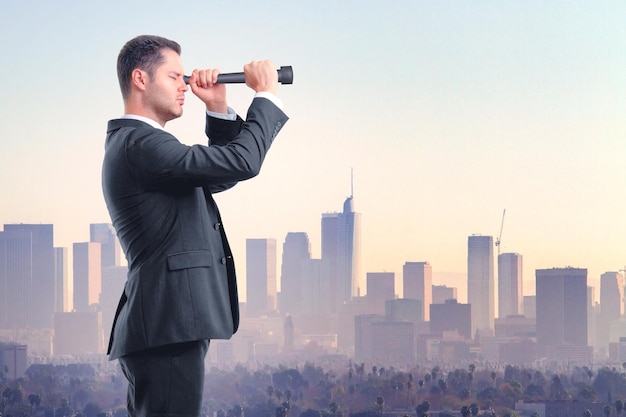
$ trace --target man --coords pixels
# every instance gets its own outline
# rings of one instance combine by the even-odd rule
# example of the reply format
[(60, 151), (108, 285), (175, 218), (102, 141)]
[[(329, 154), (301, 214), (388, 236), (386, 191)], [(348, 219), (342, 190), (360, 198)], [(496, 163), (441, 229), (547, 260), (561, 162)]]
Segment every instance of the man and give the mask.
[(110, 360), (118, 359), (128, 382), (128, 412), (132, 416), (199, 416), (201, 406), (204, 376), (204, 361), (210, 339), (230, 338), (237, 329), (239, 321), (238, 300), (233, 259), (213, 195), (258, 174), (265, 156), (278, 132), (288, 119), (281, 109), (282, 103), (275, 95), (279, 79), (274, 64), (269, 61), (252, 62), (244, 66), (246, 84), (256, 92), (244, 121), (227, 106), (225, 85), (216, 84), (218, 70), (194, 70), (188, 81), (192, 91), (206, 106), (206, 131), (209, 146), (186, 146), (162, 129), (168, 121), (182, 116), (186, 91), (179, 45), (175, 42), (158, 36), (139, 36), (126, 43), (118, 55), (117, 71), (125, 109), (125, 115), (108, 123), (102, 174), (105, 201), (129, 265), (128, 278), (115, 315), (108, 351)]

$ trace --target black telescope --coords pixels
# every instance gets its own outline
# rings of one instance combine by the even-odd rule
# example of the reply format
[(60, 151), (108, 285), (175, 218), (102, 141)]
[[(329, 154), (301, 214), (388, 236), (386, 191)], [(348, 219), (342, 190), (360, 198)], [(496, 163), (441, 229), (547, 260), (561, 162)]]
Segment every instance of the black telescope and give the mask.
[[(216, 83), (220, 84), (235, 83), (245, 83), (245, 74), (242, 72), (238, 72), (236, 73), (224, 73), (218, 75)], [(293, 71), (291, 66), (282, 66), (277, 70), (278, 74), (278, 82), (285, 84), (293, 84)], [(183, 78), (185, 83), (188, 84), (190, 76), (185, 75)]]

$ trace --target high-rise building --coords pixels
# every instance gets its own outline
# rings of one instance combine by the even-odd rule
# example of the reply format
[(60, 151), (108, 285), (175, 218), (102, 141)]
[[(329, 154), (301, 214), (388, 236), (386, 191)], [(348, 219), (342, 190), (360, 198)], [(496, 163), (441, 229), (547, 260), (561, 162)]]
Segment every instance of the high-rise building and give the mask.
[(94, 311), (100, 301), (100, 297), (102, 286), (101, 247), (100, 243), (94, 242), (73, 243), (73, 310), (77, 312), (87, 312)]
[(311, 259), (310, 242), (307, 234), (303, 232), (289, 232), (286, 237), (283, 245), (281, 271), (281, 288), (279, 302), (279, 310), (284, 314), (292, 314), (301, 308), (303, 299), (303, 274), (305, 262)]
[(68, 262), (68, 248), (62, 247), (55, 247), (54, 250), (55, 273), (56, 297), (55, 313), (68, 312), (72, 310), (72, 287), (68, 271), (69, 267)]
[(321, 224), (321, 249), (322, 261), (326, 264), (331, 277), (330, 282), (334, 285), (329, 295), (333, 312), (337, 312), (344, 303), (361, 294), (363, 284), (360, 270), (361, 266), (361, 245), (360, 214), (355, 212), (352, 195), (345, 200), (342, 213), (323, 213)]
[(52, 328), (56, 302), (57, 289), (55, 279), (53, 236), (53, 224), (4, 224), (4, 230), (0, 235), (0, 328), (22, 329), (29, 328)]
[(523, 296), (523, 313), (525, 317), (532, 318), (536, 318), (536, 295), (526, 296), (527, 295)]
[(454, 299), (458, 299), (457, 288), (453, 287), (449, 287), (445, 285), (432, 285), (432, 304), (443, 304), (447, 300)]
[(367, 292), (366, 296), (368, 307), (370, 313), (384, 315), (385, 311), (385, 305), (386, 301), (393, 300), (395, 299), (395, 273), (391, 272), (369, 272), (366, 274), (367, 286)]
[(471, 306), (472, 328), (472, 337), (479, 331), (492, 332), (494, 328), (494, 307), (495, 303), (494, 292), (494, 264), (493, 249), (494, 245), (492, 236), (471, 235), (468, 239), (468, 302)]
[(442, 304), (432, 304), (430, 307), (430, 328), (432, 334), (442, 335), (446, 332), (452, 332), (456, 331), (459, 335), (466, 339), (472, 339), (471, 331), (473, 318), (470, 305), (458, 303), (456, 299), (451, 299)]
[(121, 252), (119, 240), (117, 238), (115, 230), (112, 224), (102, 223), (98, 223), (96, 224), (90, 224), (90, 242), (97, 242), (101, 244), (101, 258), (102, 268), (113, 266), (120, 266), (120, 252)]
[(596, 342), (599, 347), (608, 351), (610, 330), (612, 322), (620, 319), (624, 312), (624, 276), (618, 272), (606, 272), (601, 275), (600, 280), (600, 313), (597, 322), (597, 331)]
[(587, 269), (567, 267), (568, 268), (536, 269), (536, 304), (537, 326), (537, 343), (540, 353), (549, 355), (560, 347), (565, 345), (583, 348), (587, 348), (587, 311), (588, 307), (587, 294)]
[(523, 278), (522, 255), (515, 253), (503, 253), (498, 256), (498, 318), (505, 318), (510, 315), (519, 315), (523, 313)]
[(408, 299), (422, 300), (422, 318), (425, 322), (430, 320), (430, 304), (432, 304), (432, 266), (427, 262), (406, 262), (403, 266), (403, 298)]
[(277, 265), (276, 240), (271, 238), (263, 238), (259, 239), (246, 239), (246, 281), (247, 285), (246, 290), (246, 313), (248, 317), (259, 317), (267, 315), (276, 310), (277, 280)]

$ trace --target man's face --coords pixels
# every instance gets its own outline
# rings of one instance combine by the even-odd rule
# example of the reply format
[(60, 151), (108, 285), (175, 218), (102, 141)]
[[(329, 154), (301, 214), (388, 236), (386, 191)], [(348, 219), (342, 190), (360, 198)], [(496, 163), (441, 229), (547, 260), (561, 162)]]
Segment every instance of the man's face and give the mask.
[(162, 52), (165, 61), (154, 71), (153, 77), (149, 77), (150, 80), (145, 93), (145, 104), (157, 122), (164, 126), (167, 121), (177, 118), (181, 116), (183, 112), (184, 96), (188, 88), (183, 79), (183, 66), (180, 57), (175, 51), (165, 48)]

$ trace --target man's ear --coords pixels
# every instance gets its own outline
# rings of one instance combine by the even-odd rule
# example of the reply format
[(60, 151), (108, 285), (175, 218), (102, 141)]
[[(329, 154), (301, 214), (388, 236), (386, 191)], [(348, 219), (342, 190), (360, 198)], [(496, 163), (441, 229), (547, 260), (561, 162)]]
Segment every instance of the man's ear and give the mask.
[(147, 72), (144, 71), (139, 69), (134, 69), (131, 74), (131, 81), (133, 86), (138, 89), (142, 91), (146, 90), (146, 86), (148, 81), (148, 76)]

